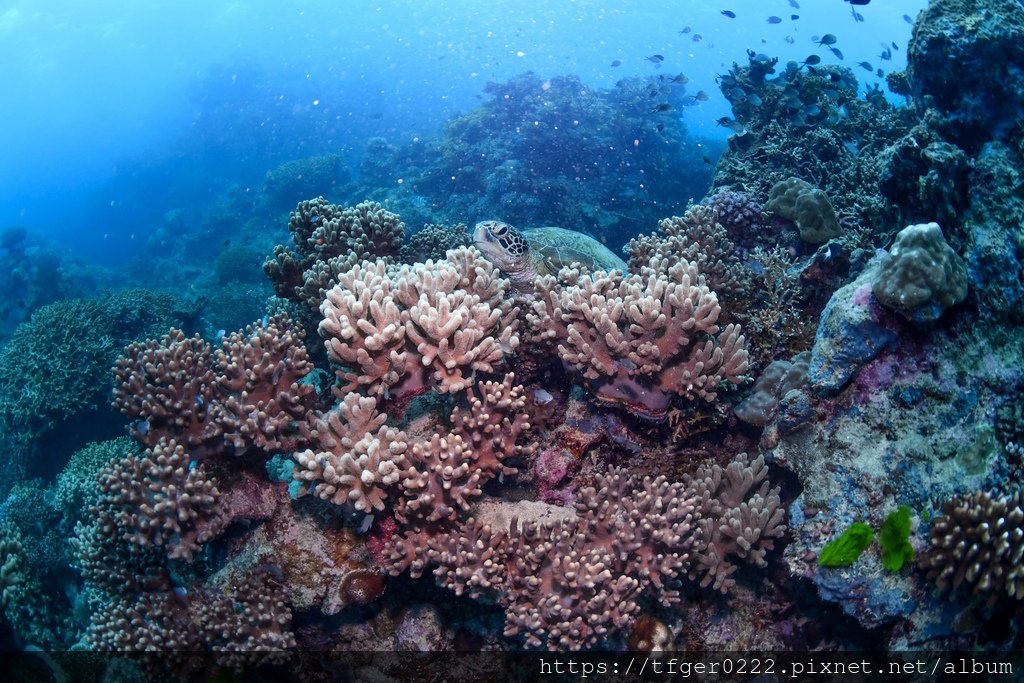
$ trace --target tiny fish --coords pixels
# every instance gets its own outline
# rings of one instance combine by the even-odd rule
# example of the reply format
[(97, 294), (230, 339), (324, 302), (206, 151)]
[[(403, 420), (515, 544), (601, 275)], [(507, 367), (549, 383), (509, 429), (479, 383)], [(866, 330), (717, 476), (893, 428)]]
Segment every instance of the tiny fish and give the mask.
[(679, 35), (684, 35), (690, 33), (692, 29), (688, 25), (681, 30), (679, 31)]
[(821, 62), (821, 58), (817, 55), (809, 55), (802, 64), (809, 65), (816, 65)]
[(661, 54), (656, 54), (645, 58), (653, 63), (658, 63), (663, 62), (664, 58)]
[(665, 127), (665, 125), (661, 123), (657, 124), (656, 129), (659, 132), (663, 132)]
[(837, 41), (837, 37), (833, 34), (825, 34), (816, 40), (817, 46), (827, 46), (834, 45)]
[(903, 17), (904, 21), (909, 24), (913, 24), (913, 20), (908, 14), (904, 14)]
[(713, 165), (713, 161), (705, 154), (706, 155), (702, 155), (702, 160), (705, 164), (709, 165)]
[(899, 50), (899, 48), (896, 42), (892, 40), (891, 45), (893, 50)]
[(746, 129), (742, 124), (734, 119), (727, 117), (722, 117), (716, 120), (716, 124), (738, 132), (742, 132)]
[(688, 78), (685, 74), (682, 73), (670, 78), (670, 82), (678, 84), (685, 84), (689, 82)]
[(795, 43), (795, 39), (791, 36), (785, 36), (785, 41), (790, 44), (791, 44)]
[(795, 21), (799, 19), (800, 18), (799, 15), (793, 14), (791, 14), (790, 17), (791, 21)]
[(733, 12), (729, 10), (723, 10), (722, 9), (721, 14), (729, 18), (736, 18), (736, 14)]
[(858, 62), (858, 66), (859, 66), (870, 72), (874, 70), (874, 67), (869, 62), (865, 61), (860, 61), (862, 62)]
[(864, 16), (859, 13), (852, 7), (851, 6), (852, 15), (856, 23), (857, 22), (863, 22), (864, 20)]
[(662, 103), (664, 104), (659, 104), (652, 110), (656, 113), (661, 113), (668, 112), (673, 110), (672, 104)]
[(828, 48), (838, 59), (842, 60), (844, 59), (844, 55), (839, 49), (832, 46), (828, 46)]
[(554, 399), (553, 395), (543, 389), (539, 388), (534, 391), (534, 399), (538, 405), (545, 405), (552, 402)]
[(881, 68), (877, 68), (876, 75), (880, 78), (884, 78), (885, 74), (885, 73)]
[(773, 16), (768, 17), (766, 21), (770, 24), (778, 24), (782, 22), (781, 18), (773, 15)]
[(622, 63), (621, 60), (614, 60), (610, 65), (610, 67), (616, 67), (621, 66)]
[(891, 51), (887, 47), (879, 56), (880, 59), (886, 61), (891, 60)]
[(692, 39), (694, 43), (701, 42), (702, 38), (702, 34), (694, 34)]
[(794, 8), (796, 9), (800, 9), (800, 6), (797, 0), (789, 0), (789, 5)]
[(870, 0), (846, 0), (848, 3), (849, 1), (851, 5), (865, 5), (869, 4)]

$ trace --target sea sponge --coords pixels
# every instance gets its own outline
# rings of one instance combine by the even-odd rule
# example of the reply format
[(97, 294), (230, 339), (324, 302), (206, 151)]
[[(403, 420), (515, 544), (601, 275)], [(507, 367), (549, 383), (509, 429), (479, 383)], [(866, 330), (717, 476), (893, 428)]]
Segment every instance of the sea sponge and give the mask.
[(873, 284), (873, 293), (882, 304), (914, 322), (930, 322), (939, 318), (944, 310), (961, 302), (966, 297), (968, 285), (967, 270), (963, 260), (947, 243), (938, 224), (934, 222), (908, 226), (899, 232), (887, 256), (883, 261)]
[(842, 235), (842, 230), (830, 201), (823, 191), (798, 178), (791, 177), (775, 184), (770, 191), (769, 198), (765, 208), (796, 224), (802, 240), (812, 244), (820, 244)]

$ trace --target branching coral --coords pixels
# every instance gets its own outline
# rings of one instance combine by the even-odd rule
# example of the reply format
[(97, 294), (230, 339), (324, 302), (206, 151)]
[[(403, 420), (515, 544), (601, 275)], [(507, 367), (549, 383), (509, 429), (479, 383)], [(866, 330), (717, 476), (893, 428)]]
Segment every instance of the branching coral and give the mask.
[(388, 488), (398, 482), (400, 458), (407, 448), (405, 433), (385, 426), (387, 416), (376, 411), (376, 399), (352, 393), (346, 395), (338, 407), (318, 420), (312, 436), (317, 448), (294, 453), (297, 466), (293, 472), (295, 479), (305, 482), (302, 492), (310, 491), (319, 497), (339, 505), (350, 504), (357, 512), (383, 511)]
[(109, 464), (98, 475), (100, 498), (94, 513), (103, 526), (114, 525), (125, 540), (144, 549), (152, 546), (165, 548), (169, 558), (190, 561), (200, 545), (209, 541), (223, 530), (225, 522), (218, 507), (219, 491), (214, 481), (208, 478), (202, 466), (190, 467), (189, 458), (183, 446), (163, 440), (142, 456), (132, 455)]
[(0, 615), (4, 612), (12, 600), (16, 587), (24, 581), (24, 563), (23, 550), (20, 535), (16, 528), (4, 523), (0, 528)]
[(289, 229), (292, 235), (293, 248), (277, 245), (273, 258), (268, 258), (264, 265), (264, 270), (273, 283), (278, 296), (295, 301), (302, 301), (315, 311), (319, 308), (325, 292), (335, 284), (337, 276), (362, 260), (393, 257), (398, 251), (404, 238), (405, 227), (398, 215), (387, 211), (375, 202), (363, 202), (351, 208), (331, 204), (321, 196), (311, 200), (300, 202), (290, 216)]
[(136, 421), (132, 426), (132, 436), (151, 447), (163, 439), (174, 439), (195, 456), (223, 453), (241, 455), (253, 450), (265, 453), (294, 450), (305, 441), (305, 421), (311, 406), (313, 387), (299, 381), (313, 369), (302, 342), (304, 331), (292, 325), (287, 316), (278, 316), (222, 338), (221, 348), (212, 353), (210, 344), (198, 336), (188, 338), (179, 330), (173, 330), (160, 341), (153, 340), (128, 346), (115, 367), (114, 407)]
[(1024, 600), (1024, 490), (1005, 498), (996, 498), (984, 492), (977, 492), (948, 501), (942, 505), (943, 515), (932, 523), (930, 547), (922, 559), (922, 567), (927, 570), (927, 574), (942, 590), (970, 589), (973, 593), (987, 597), (992, 604), (1005, 596), (1017, 600)]
[(390, 269), (385, 261), (365, 262), (340, 275), (338, 285), (329, 291), (321, 309), (324, 319), (318, 327), (345, 393), (361, 387), (377, 397), (407, 397), (431, 388), (442, 393), (455, 393), (470, 385), (474, 372), (493, 372), (519, 346), (517, 309), (505, 296), (510, 283), (474, 248), (451, 250), (445, 260)]
[(662, 267), (670, 267), (683, 260), (694, 264), (707, 281), (709, 287), (716, 292), (735, 292), (743, 286), (744, 278), (736, 253), (736, 249), (713, 206), (695, 205), (689, 207), (683, 217), (676, 216), (659, 221), (660, 234), (642, 235), (630, 241), (628, 248), (630, 254), (629, 265), (630, 272), (636, 273), (657, 258)]
[(676, 586), (687, 576), (726, 593), (736, 582), (731, 576), (740, 560), (764, 567), (766, 554), (785, 528), (777, 489), (769, 489), (764, 462), (741, 456), (724, 469), (716, 465), (703, 468), (686, 483), (670, 483), (663, 477), (641, 479), (618, 469), (595, 476), (594, 485), (580, 490), (573, 515), (547, 522), (511, 520), (505, 528), (470, 517), (460, 524), (408, 532), (391, 540), (390, 551), (391, 571), (396, 574), (408, 569), (413, 576), (420, 576), (432, 566), (436, 582), (460, 594), (493, 596), (506, 610), (506, 635), (522, 637), (527, 646), (570, 649), (594, 647), (626, 635), (639, 616), (644, 594), (668, 606), (681, 600)]
[(673, 396), (714, 401), (721, 382), (740, 383), (747, 369), (748, 359), (744, 338), (737, 325), (729, 325), (722, 331), (717, 324), (721, 310), (716, 293), (711, 291), (695, 265), (683, 259), (669, 268), (657, 259), (633, 275), (617, 276), (599, 272), (590, 278), (573, 269), (564, 269), (556, 276), (538, 277), (535, 301), (527, 318), (535, 341), (554, 345), (565, 366), (581, 373), (599, 402), (622, 405), (657, 420), (664, 417)]

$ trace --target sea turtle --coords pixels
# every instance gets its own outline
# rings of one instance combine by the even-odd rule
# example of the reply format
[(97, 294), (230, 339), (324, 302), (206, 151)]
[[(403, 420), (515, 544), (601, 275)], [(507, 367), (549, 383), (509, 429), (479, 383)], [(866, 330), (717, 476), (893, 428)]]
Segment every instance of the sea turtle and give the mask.
[(559, 269), (577, 263), (592, 271), (627, 270), (626, 263), (605, 246), (583, 233), (551, 226), (519, 230), (507, 223), (495, 220), (477, 222), (474, 232), (474, 242), (479, 250), (510, 279), (516, 298), (527, 298), (532, 296), (534, 289), (534, 281), (539, 276), (558, 273)]

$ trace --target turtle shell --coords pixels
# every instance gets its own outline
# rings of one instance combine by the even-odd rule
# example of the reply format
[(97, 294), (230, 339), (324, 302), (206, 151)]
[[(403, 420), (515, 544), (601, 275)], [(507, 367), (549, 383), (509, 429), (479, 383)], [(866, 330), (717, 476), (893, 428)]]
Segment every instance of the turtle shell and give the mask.
[(592, 271), (601, 270), (607, 271), (617, 269), (624, 272), (628, 269), (626, 263), (605, 246), (588, 235), (579, 232), (551, 226), (521, 230), (522, 234), (530, 247), (529, 254), (538, 275), (557, 274), (558, 270), (577, 263)]

